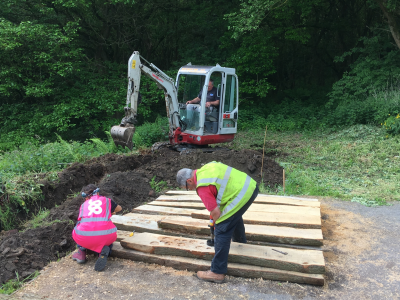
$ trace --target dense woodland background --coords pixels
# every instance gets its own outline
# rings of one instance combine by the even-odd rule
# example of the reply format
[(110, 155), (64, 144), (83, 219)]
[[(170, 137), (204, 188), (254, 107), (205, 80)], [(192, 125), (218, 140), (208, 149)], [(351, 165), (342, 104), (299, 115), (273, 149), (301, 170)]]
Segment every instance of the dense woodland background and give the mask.
[[(309, 130), (367, 123), (380, 125), (390, 118), (394, 125), (399, 119), (394, 117), (399, 113), (400, 37), (397, 25), (400, 7), (397, 0), (229, 0), (53, 0), (1, 0), (0, 8), (0, 150), (7, 151), (27, 142), (38, 143), (55, 140), (55, 133), (68, 140), (83, 140), (95, 136), (102, 137), (111, 126), (117, 124), (122, 116), (126, 95), (128, 57), (135, 50), (173, 77), (181, 66), (189, 62), (200, 65), (213, 64), (236, 68), (240, 82), (240, 129), (267, 127), (271, 130)], [(165, 106), (162, 94), (152, 83), (144, 79), (142, 85), (143, 103), (140, 107), (140, 123), (154, 121), (157, 116), (165, 116)], [(396, 133), (391, 127), (388, 133)]]

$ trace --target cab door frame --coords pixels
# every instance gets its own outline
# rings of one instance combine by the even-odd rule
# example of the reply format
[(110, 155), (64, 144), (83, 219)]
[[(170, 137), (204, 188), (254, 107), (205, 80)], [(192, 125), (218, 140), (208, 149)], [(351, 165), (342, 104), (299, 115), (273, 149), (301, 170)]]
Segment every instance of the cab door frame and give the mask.
[[(220, 108), (219, 129), (219, 134), (231, 134), (237, 132), (238, 108), (239, 94), (238, 82), (238, 78), (236, 74), (232, 72), (224, 72), (223, 81), (221, 92)], [(229, 107), (225, 111), (225, 102), (229, 100)], [(229, 99), (226, 97), (229, 96)]]

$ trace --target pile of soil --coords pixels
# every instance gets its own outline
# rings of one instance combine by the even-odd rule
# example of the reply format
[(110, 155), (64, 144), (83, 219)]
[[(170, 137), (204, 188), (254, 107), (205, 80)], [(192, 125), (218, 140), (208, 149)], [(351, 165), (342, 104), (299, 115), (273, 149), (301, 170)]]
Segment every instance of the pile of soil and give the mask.
[[(258, 182), (261, 181), (261, 169), (263, 165), (263, 182), (272, 187), (282, 184), (282, 168), (272, 159), (265, 157), (262, 163), (262, 153), (253, 150), (231, 151), (217, 151), (210, 153), (205, 153), (199, 150), (184, 154), (166, 149), (160, 149), (154, 153), (145, 155), (133, 155), (129, 156), (110, 154), (90, 160), (83, 164), (76, 163), (58, 174), (58, 182), (41, 181), (44, 199), (40, 206), (51, 210), (46, 222), (56, 222), (51, 225), (19, 232), (15, 230), (0, 233), (0, 284), (5, 282), (15, 277), (17, 271), (20, 278), (25, 278), (36, 270), (40, 270), (48, 263), (63, 257), (69, 252), (75, 249), (75, 244), (72, 238), (71, 233), (78, 217), (79, 206), (85, 201), (78, 193), (85, 185), (93, 183), (100, 187), (100, 194), (110, 197), (122, 207), (124, 214), (145, 202), (153, 201), (157, 194), (152, 189), (150, 183), (153, 178), (157, 181), (166, 181), (168, 189), (178, 187), (175, 180), (177, 171), (182, 168), (198, 169), (208, 162), (215, 161), (222, 162), (246, 173)], [(72, 194), (78, 194), (75, 198)]]
[(14, 230), (3, 234), (0, 244), (0, 284), (2, 284), (10, 279), (15, 278), (17, 272), (20, 279), (25, 278), (36, 271), (41, 269), (50, 262), (65, 256), (67, 252), (74, 248), (75, 245), (71, 237), (73, 225), (66, 222), (59, 222), (46, 227), (41, 227), (28, 230), (24, 232), (18, 232)]

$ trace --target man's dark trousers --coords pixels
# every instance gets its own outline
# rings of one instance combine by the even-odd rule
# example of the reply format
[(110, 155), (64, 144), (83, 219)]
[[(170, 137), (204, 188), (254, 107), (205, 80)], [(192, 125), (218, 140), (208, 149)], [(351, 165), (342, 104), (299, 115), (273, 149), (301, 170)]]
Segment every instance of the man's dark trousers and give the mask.
[(227, 219), (218, 224), (215, 224), (215, 242), (214, 246), (215, 250), (215, 255), (212, 261), (211, 267), (211, 271), (218, 274), (227, 274), (227, 267), (229, 251), (230, 249), (231, 239), (235, 242), (243, 243), (247, 242), (245, 234), (245, 229), (242, 216), (253, 202), (257, 196), (259, 191), (258, 186), (257, 186), (248, 202), (238, 211), (233, 215)]

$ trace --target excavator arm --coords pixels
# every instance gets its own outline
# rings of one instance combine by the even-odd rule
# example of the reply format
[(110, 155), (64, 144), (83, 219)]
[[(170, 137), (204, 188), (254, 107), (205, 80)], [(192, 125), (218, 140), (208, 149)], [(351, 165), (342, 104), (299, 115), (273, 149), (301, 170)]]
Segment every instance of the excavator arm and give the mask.
[[(176, 88), (172, 79), (153, 64), (148, 62), (142, 57), (140, 55), (138, 51), (134, 51), (128, 62), (128, 84), (126, 106), (124, 107), (125, 115), (120, 124), (121, 125), (111, 127), (111, 135), (115, 144), (125, 146), (132, 150), (133, 146), (132, 138), (135, 131), (134, 123), (136, 123), (137, 111), (137, 107), (140, 100), (140, 96), (139, 92), (140, 88), (140, 81), (142, 73), (147, 76), (155, 82), (159, 88), (163, 90), (165, 98), (167, 115), (169, 122), (169, 133), (170, 137), (173, 136), (174, 132), (180, 125), (179, 108)], [(148, 64), (144, 65), (141, 60), (141, 59)]]

